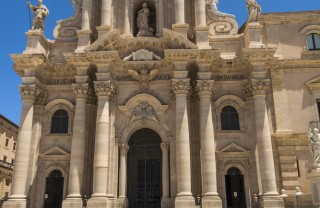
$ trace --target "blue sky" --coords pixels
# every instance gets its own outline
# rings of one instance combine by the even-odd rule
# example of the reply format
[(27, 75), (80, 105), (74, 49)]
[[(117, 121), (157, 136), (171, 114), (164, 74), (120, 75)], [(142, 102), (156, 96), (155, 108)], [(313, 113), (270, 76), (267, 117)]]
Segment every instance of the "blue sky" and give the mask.
[[(29, 28), (29, 12), (26, 4), (27, 0), (11, 0), (7, 1), (4, 1), (0, 9), (0, 17), (2, 17), (0, 38), (2, 40), (0, 48), (0, 93), (1, 97), (0, 104), (0, 113), (19, 125), (21, 106), (21, 100), (18, 88), (18, 85), (21, 84), (21, 80), (12, 68), (13, 63), (8, 54), (18, 54), (22, 53), (26, 45), (26, 41), (25, 32), (27, 32)], [(320, 0), (258, 0), (262, 7), (263, 13), (282, 12), (316, 10), (320, 10)], [(49, 39), (54, 39), (52, 33), (57, 20), (63, 19), (72, 16), (73, 9), (70, 0), (44, 0), (44, 4), (48, 7), (50, 13), (46, 21), (45, 36)], [(247, 12), (245, 4), (245, 0), (220, 0), (218, 7), (221, 12), (233, 14), (236, 15), (240, 27), (247, 17)], [(38, 0), (30, 0), (32, 4), (36, 4)], [(33, 14), (31, 14), (31, 18), (33, 18)]]

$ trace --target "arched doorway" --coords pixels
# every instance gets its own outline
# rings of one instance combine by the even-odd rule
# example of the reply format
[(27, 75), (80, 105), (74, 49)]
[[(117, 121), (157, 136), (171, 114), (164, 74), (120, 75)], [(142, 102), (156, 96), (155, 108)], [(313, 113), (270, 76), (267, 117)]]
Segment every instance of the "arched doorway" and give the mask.
[(244, 177), (239, 169), (235, 167), (231, 167), (227, 172), (227, 174), (225, 177), (226, 188), (227, 206), (229, 208), (246, 208), (245, 190), (244, 187)]
[(127, 161), (128, 166), (127, 170), (128, 186), (128, 200), (129, 208), (161, 208), (162, 186), (162, 177), (161, 172), (162, 162), (161, 160), (162, 156), (161, 147), (160, 149), (161, 140), (160, 136), (154, 131), (150, 129), (140, 129), (134, 133), (131, 137), (129, 141), (128, 162)]
[(59, 170), (53, 170), (46, 179), (45, 199), (44, 208), (61, 208), (62, 204), (63, 196), (64, 178), (62, 174)]

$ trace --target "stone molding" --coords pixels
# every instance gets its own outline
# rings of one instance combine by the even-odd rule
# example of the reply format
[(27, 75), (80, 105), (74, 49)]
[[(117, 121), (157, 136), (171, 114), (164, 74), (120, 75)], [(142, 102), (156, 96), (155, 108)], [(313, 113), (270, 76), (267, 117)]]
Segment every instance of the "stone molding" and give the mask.
[(191, 87), (190, 86), (190, 80), (189, 78), (187, 79), (172, 79), (171, 88), (172, 88), (172, 92), (175, 96), (180, 95), (188, 95), (190, 91)]
[(128, 151), (129, 151), (129, 145), (126, 143), (119, 143), (120, 154), (123, 156), (126, 156)]
[(72, 84), (72, 89), (73, 87), (74, 94), (76, 98), (80, 98), (87, 99), (85, 98), (89, 97), (93, 96), (93, 91), (91, 87), (90, 87), (88, 83), (84, 84)]
[(107, 97), (108, 100), (112, 98), (116, 93), (116, 88), (112, 81), (94, 81), (94, 88), (95, 92), (98, 97)]
[(214, 80), (197, 80), (197, 83), (196, 90), (200, 97), (200, 98), (203, 97), (208, 97), (210, 98), (214, 90)]
[(31, 100), (35, 101), (40, 99), (42, 98), (46, 98), (47, 96), (46, 92), (44, 91), (40, 88), (34, 84), (30, 85), (21, 85), (19, 86), (20, 90), (20, 93), (23, 100)]
[(268, 79), (251, 79), (251, 80), (245, 88), (245, 94), (249, 94), (254, 97), (255, 96), (266, 96), (269, 90), (269, 86), (270, 80)]

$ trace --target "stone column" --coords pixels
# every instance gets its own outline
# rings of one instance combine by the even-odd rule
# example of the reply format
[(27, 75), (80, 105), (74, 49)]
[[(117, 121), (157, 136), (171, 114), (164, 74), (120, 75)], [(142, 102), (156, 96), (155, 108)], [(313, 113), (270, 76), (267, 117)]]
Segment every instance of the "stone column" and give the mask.
[(191, 192), (191, 167), (190, 148), (189, 129), (189, 125), (187, 105), (187, 96), (190, 90), (190, 79), (172, 79), (172, 91), (176, 98), (176, 158), (177, 180), (177, 196), (175, 202), (175, 208), (187, 208), (191, 207), (194, 208), (195, 202)]
[(97, 121), (95, 146), (94, 157), (94, 165), (93, 188), (93, 193), (91, 198), (88, 203), (88, 207), (106, 207), (107, 205), (108, 197), (107, 193), (109, 160), (109, 146), (110, 140), (109, 136), (110, 134), (109, 130), (110, 126), (109, 100), (115, 92), (115, 87), (111, 81), (95, 81), (95, 91), (98, 97)]
[(222, 208), (222, 202), (217, 192), (217, 175), (216, 168), (215, 145), (215, 141), (213, 124), (212, 117), (211, 98), (214, 87), (213, 89), (214, 80), (197, 80), (197, 89), (200, 99), (200, 134), (201, 148), (200, 152), (201, 158), (202, 189), (203, 191), (202, 206), (203, 208), (218, 207)]
[(78, 46), (76, 50), (76, 52), (83, 52), (84, 48), (85, 48), (91, 44), (91, 38), (92, 34), (91, 27), (92, 7), (92, 3), (93, 4), (92, 0), (83, 0), (82, 13), (82, 21), (81, 30), (77, 30), (78, 40)]
[(124, 16), (124, 35), (132, 36), (131, 32), (130, 21), (130, 0), (125, 0)]
[(119, 179), (119, 198), (124, 198), (128, 197), (126, 195), (127, 177), (127, 153), (129, 149), (129, 145), (125, 143), (121, 143), (123, 144), (119, 144), (120, 152), (120, 162)]
[(195, 8), (196, 16), (196, 25), (199, 26), (206, 26), (206, 15), (205, 6), (206, 6), (205, 4), (205, 0), (196, 0), (195, 4), (196, 10)]
[(161, 207), (169, 207), (170, 202), (169, 193), (169, 182), (170, 178), (169, 171), (169, 159), (168, 157), (169, 143), (161, 143), (162, 157), (162, 191), (163, 193), (161, 201)]
[(267, 110), (266, 102), (265, 98), (268, 91), (269, 85), (269, 79), (252, 79), (247, 87), (247, 91), (251, 92), (254, 98), (255, 112), (256, 127), (257, 143), (258, 152), (260, 164), (260, 171), (263, 191), (263, 195), (261, 201), (261, 207), (267, 207), (280, 208), (284, 207), (283, 199), (279, 195), (277, 189), (275, 171), (273, 154), (271, 137), (268, 117)]
[(112, 0), (102, 0), (101, 5), (101, 26), (97, 27), (98, 35), (100, 37), (107, 33), (111, 30), (112, 26), (111, 19), (113, 18), (111, 17), (112, 11)]
[(43, 95), (43, 91), (35, 85), (23, 85), (19, 86), (22, 99), (22, 109), (20, 123), (20, 129), (17, 140), (18, 140), (16, 153), (15, 160), (15, 167), (13, 175), (12, 190), (11, 195), (8, 201), (4, 203), (4, 207), (26, 207), (27, 201), (27, 194), (29, 187), (27, 184), (29, 161), (30, 152), (32, 139), (33, 115), (34, 104), (37, 97)]
[(175, 0), (175, 23), (173, 26), (173, 30), (175, 31), (186, 38), (187, 38), (187, 32), (189, 28), (189, 25), (185, 23), (185, 0)]
[(209, 27), (207, 27), (206, 22), (205, 0), (196, 0), (195, 5), (196, 3), (196, 25), (195, 30), (196, 38), (196, 42), (200, 49), (207, 49), (211, 48), (209, 45), (209, 41), (208, 37), (209, 33), (208, 34)]
[(163, 35), (164, 21), (164, 3), (163, 1), (165, 0), (159, 0), (159, 7), (158, 14), (159, 12), (158, 22), (159, 28), (158, 26), (159, 30), (157, 32), (159, 36)]
[(69, 184), (68, 195), (62, 206), (64, 208), (82, 208), (82, 199), (83, 183), (84, 165), (86, 146), (85, 147), (86, 133), (86, 109), (87, 97), (92, 95), (92, 90), (87, 82), (86, 84), (73, 84), (72, 86), (74, 91), (76, 102), (73, 124), (72, 146), (71, 149), (70, 169), (69, 180)]

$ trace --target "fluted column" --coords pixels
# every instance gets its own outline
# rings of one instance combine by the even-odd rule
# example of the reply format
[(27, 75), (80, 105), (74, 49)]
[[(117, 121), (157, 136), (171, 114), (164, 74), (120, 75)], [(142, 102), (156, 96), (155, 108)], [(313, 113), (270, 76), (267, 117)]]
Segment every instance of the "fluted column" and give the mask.
[(162, 206), (160, 207), (168, 207), (170, 202), (169, 195), (169, 178), (170, 180), (169, 171), (169, 159), (168, 157), (169, 143), (161, 143), (162, 157), (162, 193), (163, 193), (161, 201)]
[(216, 168), (215, 145), (215, 141), (213, 124), (212, 117), (211, 98), (214, 87), (213, 89), (214, 80), (197, 80), (197, 91), (199, 95), (200, 99), (200, 134), (201, 148), (200, 152), (201, 156), (201, 168), (203, 197), (202, 200), (202, 208), (217, 207), (222, 207), (222, 203), (220, 198), (217, 192), (217, 175)]
[(93, 94), (91, 87), (87, 84), (72, 84), (75, 96), (76, 104), (73, 123), (73, 131), (71, 151), (70, 167), (69, 182), (69, 186), (67, 199), (63, 203), (63, 207), (81, 207), (82, 205), (83, 178), (84, 170), (84, 163), (86, 147), (85, 145), (86, 137), (86, 109), (87, 97)]
[(177, 195), (175, 203), (176, 208), (194, 207), (194, 200), (192, 196), (191, 189), (191, 166), (190, 149), (189, 126), (188, 114), (187, 105), (187, 96), (190, 90), (190, 79), (172, 79), (172, 91), (176, 98), (176, 158), (177, 180)]
[(83, 0), (82, 13), (82, 28), (80, 29), (85, 30), (91, 30), (91, 21), (92, 5), (92, 0)]
[(164, 21), (164, 3), (163, 1), (165, 0), (159, 0), (159, 8), (158, 10), (159, 16), (158, 18), (159, 30), (156, 32), (160, 35), (158, 36), (163, 35)]
[[(284, 207), (282, 198), (280, 198), (277, 189), (275, 172), (274, 161), (271, 138), (269, 122), (268, 118), (266, 102), (265, 98), (268, 91), (269, 85), (269, 79), (252, 79), (247, 88), (247, 92), (251, 92), (254, 99), (255, 110), (256, 130), (258, 152), (261, 178), (263, 193), (262, 203), (262, 207), (270, 207), (270, 200), (271, 201), (274, 201), (273, 207)], [(265, 201), (269, 201), (269, 202), (265, 203)]]
[(18, 87), (20, 87), (20, 91), (22, 98), (22, 110), (20, 120), (20, 131), (17, 138), (18, 142), (17, 145), (17, 149), (15, 157), (15, 167), (13, 175), (13, 179), (11, 196), (9, 198), (9, 202), (12, 200), (18, 200), (25, 201), (28, 189), (27, 184), (29, 161), (30, 152), (32, 136), (33, 118), (33, 112), (35, 100), (40, 96), (43, 95), (43, 91), (35, 85), (22, 85)]
[(94, 166), (93, 187), (93, 191), (92, 198), (89, 200), (88, 207), (107, 206), (107, 191), (108, 179), (109, 157), (109, 146), (110, 140), (109, 136), (110, 120), (109, 105), (109, 101), (115, 91), (115, 87), (111, 81), (97, 81), (94, 83), (95, 87), (95, 91), (98, 98), (97, 121), (96, 133), (94, 157)]
[(127, 176), (127, 153), (129, 149), (129, 145), (125, 143), (121, 143), (123, 144), (119, 144), (120, 152), (120, 162), (119, 179), (119, 198), (126, 198), (126, 194)]

